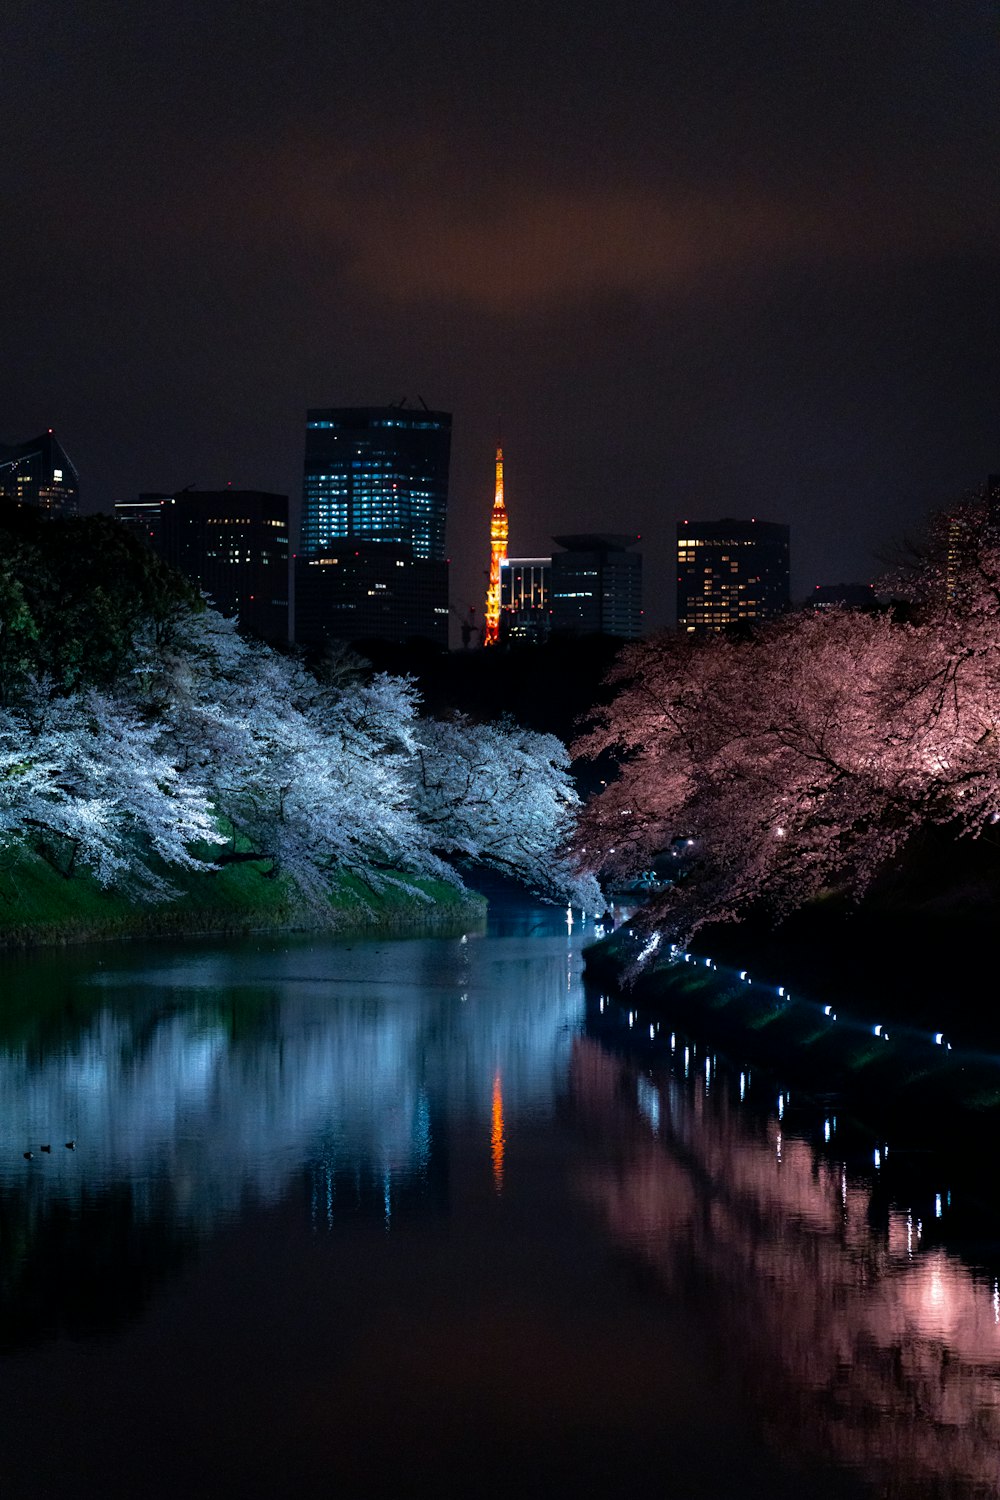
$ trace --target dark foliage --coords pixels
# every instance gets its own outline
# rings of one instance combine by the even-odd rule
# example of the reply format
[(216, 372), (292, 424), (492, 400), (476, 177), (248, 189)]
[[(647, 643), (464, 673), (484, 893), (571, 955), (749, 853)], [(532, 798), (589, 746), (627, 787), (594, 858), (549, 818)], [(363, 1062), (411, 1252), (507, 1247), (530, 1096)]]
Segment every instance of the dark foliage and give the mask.
[(64, 693), (85, 685), (109, 686), (134, 664), (136, 638), (144, 633), (156, 640), (181, 611), (202, 607), (197, 591), (118, 521), (104, 515), (49, 521), (31, 510), (5, 505), (0, 513), (0, 704), (16, 703), (28, 676), (47, 677)]

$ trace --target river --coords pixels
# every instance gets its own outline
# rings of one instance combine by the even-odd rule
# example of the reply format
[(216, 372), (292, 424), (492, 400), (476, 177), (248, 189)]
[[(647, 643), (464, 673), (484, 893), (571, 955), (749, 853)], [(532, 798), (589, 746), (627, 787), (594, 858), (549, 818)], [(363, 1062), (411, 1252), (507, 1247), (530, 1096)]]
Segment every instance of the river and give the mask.
[(1000, 1191), (990, 1156), (942, 1158), (869, 1137), (837, 1101), (808, 1099), (582, 984), (581, 948), (595, 927), (549, 907), (502, 907), (485, 934), (394, 941), (297, 938), (106, 947), (5, 959), (0, 966), (0, 1483), (3, 1500), (67, 1497), (467, 1495), (601, 1493), (739, 1500), (743, 1497), (992, 1497), (1000, 1494)]

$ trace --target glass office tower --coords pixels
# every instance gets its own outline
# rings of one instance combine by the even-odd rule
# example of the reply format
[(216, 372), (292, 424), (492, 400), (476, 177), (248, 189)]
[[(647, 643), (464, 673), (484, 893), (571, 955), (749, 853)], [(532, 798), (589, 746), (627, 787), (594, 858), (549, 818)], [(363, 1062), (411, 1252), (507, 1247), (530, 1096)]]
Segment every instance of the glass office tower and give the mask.
[(642, 589), (642, 555), (630, 549), (641, 539), (636, 535), (601, 533), (560, 536), (552, 538), (564, 551), (553, 554), (551, 576), (552, 630), (559, 632), (612, 635), (631, 640), (640, 639), (643, 633)]
[(452, 414), (401, 405), (396, 407), (312, 408), (307, 413), (303, 507), (300, 552), (307, 557), (323, 553), (336, 541), (347, 537), (410, 546), (415, 559), (438, 562), (445, 560), (445, 535)]

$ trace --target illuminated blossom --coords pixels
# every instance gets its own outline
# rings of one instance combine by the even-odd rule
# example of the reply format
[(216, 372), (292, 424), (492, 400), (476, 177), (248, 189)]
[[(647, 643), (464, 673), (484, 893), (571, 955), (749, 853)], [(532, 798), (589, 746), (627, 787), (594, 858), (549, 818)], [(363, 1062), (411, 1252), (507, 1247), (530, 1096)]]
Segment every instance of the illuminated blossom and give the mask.
[(790, 615), (749, 640), (663, 638), (627, 648), (612, 676), (617, 694), (573, 750), (588, 757), (610, 751), (620, 759), (621, 773), (585, 810), (578, 841), (583, 866), (607, 880), (630, 877), (682, 840), (694, 840), (685, 878), (652, 899), (646, 911), (680, 937), (708, 921), (737, 918), (756, 905), (780, 916), (833, 886), (859, 897), (923, 827), (933, 823), (978, 837), (1000, 810), (1000, 552), (981, 529), (948, 574), (931, 561), (911, 575), (912, 619), (837, 611)]

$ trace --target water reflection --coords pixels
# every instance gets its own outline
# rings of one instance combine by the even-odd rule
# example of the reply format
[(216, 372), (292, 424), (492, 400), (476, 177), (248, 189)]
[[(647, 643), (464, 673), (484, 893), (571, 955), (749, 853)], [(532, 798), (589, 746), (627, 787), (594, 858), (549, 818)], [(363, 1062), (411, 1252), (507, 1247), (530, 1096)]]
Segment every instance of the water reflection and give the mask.
[[(620, 1433), (606, 1485), (628, 1472), (630, 1493), (660, 1493), (667, 1460), (684, 1494), (711, 1461), (741, 1473), (744, 1415), (730, 1413), (734, 1376), (776, 1454), (794, 1451), (831, 1481), (823, 1495), (855, 1494), (852, 1475), (872, 1492), (893, 1498), (1000, 1494), (1000, 1283), (986, 1253), (960, 1258), (951, 1238), (969, 1195), (947, 1163), (915, 1162), (896, 1144), (856, 1133), (836, 1100), (813, 1104), (651, 1017), (580, 989), (580, 917), (534, 910), (499, 921), (489, 937), (339, 944), (309, 940), (63, 955), (7, 968), (7, 1030), (0, 1033), (0, 1332), (14, 1398), (30, 1403), (41, 1386), (24, 1385), (61, 1339), (136, 1333), (137, 1348), (182, 1270), (219, 1257), (211, 1294), (188, 1314), (201, 1319), (255, 1255), (274, 1311), (237, 1297), (236, 1347), (265, 1345), (299, 1387), (292, 1420), (319, 1424), (306, 1435), (325, 1453), (338, 1400), (361, 1388), (353, 1492), (363, 1491), (368, 1448), (381, 1442), (380, 1403), (389, 1380), (409, 1441), (444, 1450), (447, 1436), (431, 1427), (443, 1388), (467, 1415), (469, 1452), (497, 1425), (517, 1451), (530, 1430), (536, 1459), (557, 1476), (572, 1443), (587, 1474), (610, 1430)], [(167, 1347), (184, 1372), (196, 1323)], [(315, 1368), (303, 1376), (297, 1343), (310, 1341)], [(644, 1271), (623, 1292), (620, 1266)], [(729, 1480), (704, 1494), (737, 1494)]]
[[(565, 946), (541, 937), (528, 956), (517, 938), (493, 938), (485, 964), (477, 956), (477, 940), (297, 946), (252, 952), (253, 981), (245, 978), (251, 955), (237, 948), (182, 958), (162, 967), (134, 965), (88, 976), (104, 1001), (70, 1038), (51, 1048), (14, 1047), (0, 1052), (0, 1181), (5, 1187), (43, 1176), (46, 1190), (73, 1198), (91, 1187), (126, 1181), (138, 1192), (157, 1182), (170, 1192), (177, 1220), (208, 1229), (238, 1210), (248, 1195), (274, 1202), (303, 1161), (322, 1163), (329, 1172), (375, 1172), (391, 1181), (427, 1175), (434, 1112), (482, 1113), (495, 1177), (503, 1178), (503, 1114), (550, 1109), (558, 1077), (566, 1069), (570, 1031), (578, 1021), (579, 995), (565, 984)], [(37, 1156), (37, 1142), (60, 1142), (49, 1157)], [(34, 1144), (37, 1158), (25, 1166), (21, 1152)], [(504, 973), (503, 992), (492, 983), (494, 971)], [(79, 1142), (73, 1153), (61, 1146), (68, 1138)]]
[(347, 944), (300, 942), (161, 951), (103, 950), (102, 960), (72, 955), (8, 964), (9, 1027), (0, 1044), (0, 1339), (7, 1348), (33, 1338), (114, 1330), (140, 1310), (146, 1297), (222, 1224), (238, 1222), (249, 1204), (277, 1204), (303, 1180), (312, 1226), (325, 1231), (352, 1217), (379, 1217), (388, 1231), (399, 1210), (446, 1211), (449, 1179), (448, 1119), (481, 1120), (483, 1152), (498, 1193), (504, 1184), (504, 1110), (544, 1116), (567, 1069), (570, 1032), (579, 1020), (579, 991), (566, 988), (567, 943), (551, 935), (561, 915), (542, 911), (507, 921), (508, 935), (491, 938), (487, 955), (478, 938)]
[(504, 1130), (503, 1099), (500, 1075), (498, 1072), (494, 1079), (493, 1091), (491, 1145), (494, 1184), (497, 1194), (501, 1194), (503, 1187), (504, 1153), (505, 1143)]
[(617, 1241), (655, 1270), (665, 1288), (699, 1294), (743, 1369), (774, 1441), (812, 1453), (823, 1452), (890, 1496), (994, 1496), (1000, 1492), (1000, 1286), (995, 1271), (967, 1264), (941, 1245), (921, 1248), (922, 1223), (909, 1208), (884, 1197), (877, 1178), (857, 1173), (786, 1128), (789, 1095), (781, 1093), (766, 1116), (749, 1108), (747, 1075), (706, 1053), (703, 1069), (692, 1074), (693, 1044), (685, 1047), (680, 1067), (661, 1055), (625, 1062), (592, 1038), (574, 1044), (572, 1096), (597, 1148), (578, 1185)]

